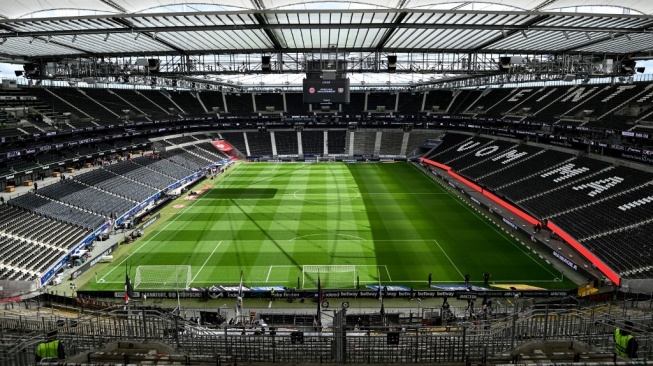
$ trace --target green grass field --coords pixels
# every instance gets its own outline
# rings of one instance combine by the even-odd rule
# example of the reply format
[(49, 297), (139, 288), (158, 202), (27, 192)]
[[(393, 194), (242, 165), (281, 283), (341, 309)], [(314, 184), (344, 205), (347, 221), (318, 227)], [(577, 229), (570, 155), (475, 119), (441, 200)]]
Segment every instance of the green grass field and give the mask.
[[(212, 187), (192, 200), (179, 200), (174, 203), (184, 205), (131, 246), (129, 252), (98, 273), (82, 290), (124, 290), (125, 262), (132, 263), (132, 281), (138, 265), (191, 265), (192, 286), (238, 284), (242, 267), (247, 286), (296, 286), (304, 265), (354, 265), (361, 285), (382, 283), (427, 289), (427, 275), (432, 272), (433, 284), (463, 284), (463, 274), (470, 273), (473, 285), (483, 285), (482, 272), (491, 272), (491, 284), (524, 284), (549, 289), (574, 288), (574, 284), (562, 277), (554, 268), (450, 193), (422, 171), (408, 163), (345, 164), (341, 163), (241, 163), (232, 168), (223, 179), (201, 183), (195, 190), (210, 183)], [(350, 273), (339, 277), (320, 274), (327, 287), (353, 288), (354, 278)], [(315, 288), (315, 281), (306, 281), (305, 288)]]

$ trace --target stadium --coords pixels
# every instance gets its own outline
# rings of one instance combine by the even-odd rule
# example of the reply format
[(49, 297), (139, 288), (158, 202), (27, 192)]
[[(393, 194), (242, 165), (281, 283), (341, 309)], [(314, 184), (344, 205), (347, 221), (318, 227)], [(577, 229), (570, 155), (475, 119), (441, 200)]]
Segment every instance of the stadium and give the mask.
[(406, 364), (642, 364), (653, 360), (653, 208), (653, 126), (652, 3), (630, 0), (445, 1), (441, 0), (325, 1), (250, 0), (156, 1), (95, 0), (46, 2), (9, 0), (0, 6), (0, 299), (0, 364), (16, 366), (51, 363), (173, 365), (401, 363)]

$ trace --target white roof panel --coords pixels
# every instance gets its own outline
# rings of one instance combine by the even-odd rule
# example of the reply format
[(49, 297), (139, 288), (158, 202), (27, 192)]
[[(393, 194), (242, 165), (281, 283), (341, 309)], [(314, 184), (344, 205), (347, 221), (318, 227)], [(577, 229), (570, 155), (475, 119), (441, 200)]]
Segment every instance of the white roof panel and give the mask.
[(74, 49), (59, 45), (53, 42), (47, 42), (47, 40), (38, 38), (33, 40), (31, 38), (21, 37), (9, 38), (4, 43), (0, 45), (0, 54), (17, 55), (31, 55), (35, 56), (52, 55), (72, 55), (82, 53), (79, 51)]
[(594, 32), (573, 32), (551, 31), (526, 31), (525, 35), (521, 32), (513, 34), (491, 45), (490, 48), (498, 50), (507, 49), (513, 49), (527, 51), (544, 50), (548, 50), (552, 52), (572, 49), (577, 46), (599, 39), (607, 35)]
[(615, 53), (630, 53), (648, 51), (653, 50), (653, 34), (649, 33), (639, 33), (626, 36), (620, 36), (607, 40), (580, 48), (576, 49), (578, 51), (600, 53), (606, 52)]
[(631, 9), (644, 14), (649, 14), (653, 13), (653, 1), (647, 0), (555, 0), (541, 9), (545, 11), (554, 11), (560, 9), (567, 10), (564, 8), (583, 7), (614, 7), (616, 12), (617, 11), (622, 8)]
[[(73, 41), (73, 36), (69, 35), (57, 36), (52, 37), (52, 41), (67, 46), (72, 49), (82, 50), (88, 52), (102, 54), (107, 54), (114, 53), (117, 49), (121, 52), (162, 52), (173, 51), (173, 49), (157, 41), (147, 37), (141, 36), (136, 39), (136, 34), (124, 33), (113, 33), (108, 36), (101, 34), (90, 34), (80, 35)], [(77, 51), (74, 53), (81, 53)]]

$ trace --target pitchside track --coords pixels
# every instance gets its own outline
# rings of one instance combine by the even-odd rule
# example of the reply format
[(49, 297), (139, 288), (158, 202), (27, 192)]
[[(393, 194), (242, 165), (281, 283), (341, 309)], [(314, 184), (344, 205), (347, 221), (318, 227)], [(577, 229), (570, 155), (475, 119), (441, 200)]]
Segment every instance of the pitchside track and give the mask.
[(427, 277), (431, 272), (434, 284), (462, 284), (464, 275), (469, 272), (473, 284), (482, 285), (482, 272), (489, 272), (494, 285), (517, 284), (549, 289), (572, 288), (573, 284), (537, 255), (469, 206), (453, 196), (430, 176), (409, 163), (380, 163), (358, 164), (332, 163), (242, 163), (233, 168), (219, 181), (192, 200), (182, 199), (166, 208), (168, 220), (133, 244), (128, 253), (98, 273), (83, 290), (124, 290), (125, 263), (130, 263), (134, 269), (140, 265), (186, 265), (191, 267), (190, 286), (206, 286), (238, 283), (242, 267), (246, 286), (278, 286), (316, 288), (316, 268), (334, 268), (331, 274), (320, 274), (326, 288), (352, 288), (358, 279), (361, 285), (378, 283), (380, 279), (384, 285), (405, 285), (416, 289), (427, 288)]

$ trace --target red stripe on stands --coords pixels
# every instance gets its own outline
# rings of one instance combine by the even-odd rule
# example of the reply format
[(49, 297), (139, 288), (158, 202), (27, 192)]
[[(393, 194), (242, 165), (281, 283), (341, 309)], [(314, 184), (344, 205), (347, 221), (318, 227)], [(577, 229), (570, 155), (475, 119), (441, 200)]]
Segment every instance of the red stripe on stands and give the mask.
[(437, 167), (444, 170), (449, 171), (451, 170), (451, 168), (445, 165), (425, 158), (420, 158), (420, 161)]
[(550, 221), (547, 224), (548, 228), (550, 229), (558, 235), (578, 251), (582, 255), (601, 271), (601, 272), (615, 284), (620, 286), (620, 276), (608, 266), (593, 253), (559, 227)]

